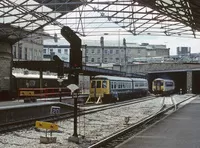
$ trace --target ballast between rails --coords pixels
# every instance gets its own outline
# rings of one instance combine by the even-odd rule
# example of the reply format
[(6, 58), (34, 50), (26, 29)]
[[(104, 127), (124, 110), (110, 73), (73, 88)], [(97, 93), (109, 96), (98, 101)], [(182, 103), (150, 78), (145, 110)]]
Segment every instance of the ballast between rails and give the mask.
[[(177, 107), (182, 103), (187, 101), (192, 98), (196, 96), (197, 95), (192, 96), (182, 101), (181, 101), (175, 105), (169, 106), (168, 108), (162, 109), (153, 115), (151, 115), (144, 119), (131, 126), (124, 129), (112, 135), (111, 135), (104, 139), (88, 147), (89, 148), (102, 148), (100, 147), (105, 148), (109, 145), (109, 148), (112, 142), (113, 141), (113, 144), (114, 142), (116, 147), (116, 142), (114, 140), (120, 138), (118, 137), (122, 137), (123, 140), (123, 136), (136, 129), (143, 126), (144, 124), (148, 124), (147, 123), (152, 121), (156, 118), (160, 117), (164, 115), (164, 113), (168, 112), (168, 111), (173, 109)], [(118, 143), (119, 145), (119, 140)], [(133, 137), (133, 134), (132, 135)]]
[[(22, 120), (18, 121), (14, 121), (3, 124), (0, 124), (0, 132), (5, 132), (10, 131), (21, 128), (33, 126), (34, 125), (36, 120), (49, 121), (57, 121), (65, 119), (72, 118), (74, 116), (74, 112), (72, 111), (69, 112), (61, 113), (55, 116), (53, 115), (46, 116), (42, 117), (34, 118), (30, 117), (30, 119)], [(141, 100), (133, 100), (129, 101), (122, 103), (124, 102), (119, 102), (115, 104), (112, 104), (104, 106), (99, 106), (94, 108), (84, 109), (78, 109), (78, 116), (95, 113), (101, 111), (106, 110), (123, 106), (133, 104), (150, 100), (155, 99), (154, 97), (152, 98), (145, 98)]]

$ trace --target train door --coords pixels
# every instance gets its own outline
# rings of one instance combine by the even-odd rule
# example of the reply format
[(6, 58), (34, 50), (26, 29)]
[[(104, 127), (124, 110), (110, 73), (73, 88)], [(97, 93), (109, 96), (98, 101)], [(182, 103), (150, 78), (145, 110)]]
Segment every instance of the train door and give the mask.
[(161, 81), (154, 81), (154, 90), (159, 91), (161, 91), (162, 90), (163, 82)]
[(96, 93), (96, 97), (98, 97), (102, 95), (102, 88), (101, 90), (102, 81), (101, 80), (97, 80), (96, 83), (95, 91)]
[(159, 91), (161, 90), (161, 81), (157, 81), (155, 82), (156, 84), (156, 90)]
[(97, 81), (93, 80), (92, 79), (90, 89), (90, 93), (91, 97), (95, 97), (96, 95), (96, 82)]

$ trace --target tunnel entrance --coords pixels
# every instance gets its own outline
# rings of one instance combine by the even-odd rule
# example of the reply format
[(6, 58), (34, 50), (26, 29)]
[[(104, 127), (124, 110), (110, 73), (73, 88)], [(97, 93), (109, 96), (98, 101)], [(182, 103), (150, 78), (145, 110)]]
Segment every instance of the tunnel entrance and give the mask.
[(148, 73), (148, 80), (149, 86), (149, 90), (152, 94), (152, 81), (157, 78), (171, 79), (172, 80), (175, 82), (175, 93), (179, 93), (181, 88), (183, 93), (187, 93), (187, 72), (185, 71), (182, 72), (166, 72)]
[(200, 94), (200, 78), (199, 80), (200, 76), (200, 71), (193, 71), (192, 74), (192, 93), (196, 94)]

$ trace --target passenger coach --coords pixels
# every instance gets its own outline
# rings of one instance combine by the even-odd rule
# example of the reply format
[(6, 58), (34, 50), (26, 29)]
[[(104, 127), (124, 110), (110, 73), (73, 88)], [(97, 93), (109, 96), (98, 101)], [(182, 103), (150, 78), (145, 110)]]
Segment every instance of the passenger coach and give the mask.
[(86, 102), (87, 103), (92, 102), (101, 103), (99, 102), (107, 103), (112, 102), (121, 101), (134, 98), (135, 97), (137, 97), (146, 96), (148, 92), (148, 82), (146, 79), (138, 78), (117, 77), (113, 76), (110, 76), (98, 75), (100, 76), (95, 76), (91, 81), (90, 89), (90, 93), (89, 97)]

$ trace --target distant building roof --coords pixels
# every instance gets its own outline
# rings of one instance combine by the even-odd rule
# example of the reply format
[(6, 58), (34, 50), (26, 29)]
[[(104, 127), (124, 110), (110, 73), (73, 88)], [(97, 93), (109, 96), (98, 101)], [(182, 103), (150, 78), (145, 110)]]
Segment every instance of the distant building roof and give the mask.
[[(156, 49), (167, 49), (166, 46), (167, 45), (153, 45), (146, 43), (139, 44), (137, 43), (127, 43), (126, 46), (128, 47), (139, 48)], [(62, 39), (61, 39), (56, 42), (52, 39), (47, 39), (49, 40), (44, 40), (44, 46), (51, 45), (55, 47), (53, 48), (57, 48), (57, 46), (61, 46), (59, 47), (61, 48), (65, 46), (66, 47), (70, 45), (66, 40)], [(120, 43), (121, 48), (122, 47), (124, 46), (123, 43), (122, 39), (120, 42), (117, 40), (108, 40), (104, 39), (104, 47), (118, 47)], [(83, 40), (82, 38), (82, 45), (94, 46), (99, 47), (101, 46), (100, 42), (100, 38), (99, 40)]]

